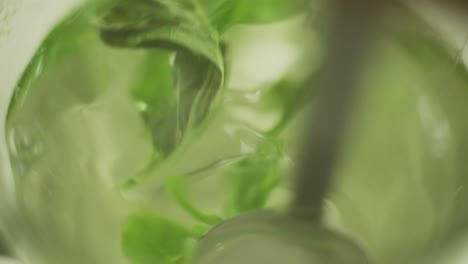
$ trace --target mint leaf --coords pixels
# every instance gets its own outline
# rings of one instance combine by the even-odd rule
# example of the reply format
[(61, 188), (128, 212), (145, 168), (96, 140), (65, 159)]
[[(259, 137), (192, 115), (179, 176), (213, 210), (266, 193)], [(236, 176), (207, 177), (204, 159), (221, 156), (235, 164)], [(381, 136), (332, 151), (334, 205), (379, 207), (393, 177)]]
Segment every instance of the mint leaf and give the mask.
[(122, 233), (122, 247), (124, 255), (134, 264), (165, 264), (176, 263), (184, 257), (185, 246), (189, 238), (194, 238), (196, 235), (178, 223), (162, 216), (148, 212), (142, 212), (130, 215)]
[[(186, 180), (187, 176), (173, 176), (167, 178), (166, 186), (169, 191), (178, 204), (183, 208), (190, 214), (195, 218), (206, 224), (210, 225), (214, 225), (222, 221), (220, 217), (212, 215), (205, 213), (198, 209), (190, 203), (185, 194), (187, 193), (185, 188), (187, 185)], [(196, 229), (199, 230), (204, 230), (202, 229)]]
[(134, 86), (132, 90), (132, 97), (141, 107), (139, 110), (144, 121), (153, 133), (151, 133), (152, 139), (157, 149), (156, 158), (163, 156), (167, 156), (175, 147), (180, 140), (174, 132), (177, 126), (176, 119), (172, 118), (175, 114), (176, 104), (176, 98), (172, 83), (173, 78), (172, 69), (170, 65), (170, 53), (158, 50), (154, 50), (149, 52), (144, 59), (138, 71), (138, 75)]
[(178, 52), (175, 58), (175, 77), (174, 75), (175, 90), (177, 94), (177, 101), (180, 130), (185, 131), (190, 122), (197, 124), (201, 122), (207, 114), (216, 95), (222, 79), (218, 69), (206, 59), (197, 57), (190, 53), (186, 52)]
[(233, 25), (241, 23), (269, 23), (288, 18), (293, 15), (298, 14), (306, 9), (308, 1), (302, 0), (294, 0), (290, 1), (278, 0), (257, 0), (253, 1), (249, 0), (199, 0), (213, 24), (221, 31), (223, 31)]
[(109, 6), (97, 20), (97, 24), (101, 34), (101, 38), (108, 44), (114, 46), (134, 48), (153, 48), (158, 47), (177, 51), (184, 50), (206, 58), (214, 64), (221, 70), (223, 65), (217, 32), (209, 25), (209, 23), (195, 1), (187, 0), (119, 0)]
[(266, 142), (255, 154), (240, 161), (228, 169), (226, 173), (228, 181), (228, 186), (231, 190), (231, 197), (226, 209), (228, 215), (234, 215), (251, 210), (263, 208), (265, 206), (272, 191), (280, 183), (280, 169), (279, 164), (281, 156), (281, 150), (277, 142)]
[(283, 130), (296, 115), (299, 112), (312, 101), (316, 90), (314, 89), (313, 82), (317, 75), (314, 73), (308, 78), (300, 81), (284, 79), (275, 84), (266, 94), (265, 99), (267, 105), (272, 105), (272, 107), (278, 107), (278, 105), (283, 109), (282, 116), (272, 129), (266, 133), (270, 136), (276, 136), (283, 131)]
[[(146, 110), (142, 111), (142, 116), (148, 128), (151, 132), (155, 149), (165, 156), (170, 155), (180, 143), (189, 129), (198, 125), (204, 120), (215, 101), (217, 93), (221, 90), (223, 82), (224, 64), (220, 48), (218, 36), (196, 1), (188, 0), (120, 0), (106, 7), (96, 22), (103, 41), (112, 46), (128, 48), (163, 49), (175, 52), (175, 58), (173, 66), (168, 65), (168, 57), (149, 55), (145, 64), (142, 77), (135, 89), (138, 100), (146, 105)], [(167, 90), (168, 86), (167, 73), (169, 68), (172, 73), (171, 89)]]

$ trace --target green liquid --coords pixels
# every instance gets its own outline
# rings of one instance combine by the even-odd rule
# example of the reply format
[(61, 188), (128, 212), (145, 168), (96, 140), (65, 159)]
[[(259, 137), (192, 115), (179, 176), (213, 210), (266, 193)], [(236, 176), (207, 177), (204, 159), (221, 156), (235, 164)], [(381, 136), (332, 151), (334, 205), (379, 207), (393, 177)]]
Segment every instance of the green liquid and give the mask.
[[(127, 225), (135, 214), (142, 211), (153, 216), (136, 223), (161, 224), (173, 228), (181, 238), (169, 249), (164, 263), (183, 263), (199, 235), (221, 220), (249, 210), (286, 204), (291, 193), (288, 181), (303, 124), (308, 119), (301, 111), (310, 98), (301, 85), (308, 77), (310, 56), (320, 54), (320, 40), (303, 40), (300, 18), (265, 26), (240, 26), (228, 31), (224, 37), (230, 49), (228, 53), (226, 85), (208, 115), (199, 123), (188, 128), (182, 136), (173, 132), (170, 120), (150, 128), (145, 119), (150, 112), (169, 116), (175, 99), (172, 85), (174, 54), (170, 50), (115, 48), (105, 45), (92, 22), (92, 8), (84, 7), (55, 27), (38, 50), (19, 83), (11, 104), (6, 128), (17, 196), (15, 207), (4, 221), (14, 250), (27, 263), (39, 264), (66, 263), (129, 263), (137, 249), (130, 252), (123, 237), (132, 237), (134, 230)], [(465, 69), (453, 64), (448, 52), (435, 43), (433, 36), (409, 27), (401, 31), (388, 28), (367, 77), (366, 88), (356, 113), (347, 149), (337, 173), (337, 181), (327, 203), (327, 223), (352, 234), (361, 242), (378, 263), (401, 263), (420, 259), (433, 249), (449, 245), (456, 234), (464, 234), (468, 213), (466, 179), (468, 168), (465, 161), (468, 148), (468, 121), (463, 115), (468, 94)], [(147, 103), (159, 96), (165, 98), (160, 105)], [(149, 228), (148, 234), (158, 236), (162, 230)], [(149, 84), (154, 85), (154, 90), (139, 89)], [(177, 239), (165, 233), (161, 238)]]

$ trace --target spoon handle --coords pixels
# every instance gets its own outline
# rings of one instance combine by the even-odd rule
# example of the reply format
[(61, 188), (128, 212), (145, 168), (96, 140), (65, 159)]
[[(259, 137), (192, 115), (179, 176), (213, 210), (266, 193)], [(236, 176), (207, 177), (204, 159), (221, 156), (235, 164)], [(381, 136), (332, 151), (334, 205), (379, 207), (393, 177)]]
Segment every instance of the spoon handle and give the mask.
[(318, 88), (317, 97), (310, 114), (310, 123), (306, 125), (302, 149), (299, 154), (296, 174), (295, 193), (292, 203), (292, 213), (297, 217), (320, 221), (322, 213), (323, 200), (329, 189), (334, 171), (342, 149), (344, 139), (347, 134), (350, 114), (356, 97), (359, 91), (362, 71), (365, 65), (366, 58), (372, 45), (378, 22), (382, 15), (383, 4), (377, 0), (329, 0), (331, 14), (325, 42), (326, 51), (324, 60), (319, 73), (318, 82), (314, 83)]

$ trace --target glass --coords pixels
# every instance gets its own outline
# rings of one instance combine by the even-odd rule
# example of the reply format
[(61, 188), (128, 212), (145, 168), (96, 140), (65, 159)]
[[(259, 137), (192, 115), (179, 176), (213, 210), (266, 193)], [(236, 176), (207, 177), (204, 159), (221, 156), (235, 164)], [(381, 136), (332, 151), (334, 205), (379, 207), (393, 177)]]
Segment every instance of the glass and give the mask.
[[(0, 5), (0, 105), (0, 153), (0, 187), (2, 195), (0, 202), (0, 214), (2, 219), (13, 218), (11, 209), (15, 206), (14, 197), (14, 190), (12, 184), (12, 173), (6, 146), (7, 146), (5, 134), (5, 122), (8, 105), (15, 87), (18, 79), (40, 43), (45, 36), (52, 25), (69, 9), (79, 1), (62, 1), (32, 1), (1, 0)], [(4, 221), (0, 221), (0, 255), (6, 252), (7, 244), (2, 233), (9, 228)], [(17, 262), (6, 258), (1, 258), (1, 263), (15, 263)]]
[[(165, 49), (155, 48), (114, 47), (99, 37), (99, 30), (115, 31), (119, 21), (100, 20), (95, 2), (83, 4), (79, 1), (13, 1), (4, 2), (2, 11), (7, 20), (0, 28), (0, 124), (1, 167), (0, 196), (0, 229), (5, 233), (14, 254), (26, 264), (83, 263), (134, 263), (145, 254), (145, 239), (154, 239), (153, 247), (164, 250), (166, 255), (149, 256), (165, 263), (179, 263), (184, 260), (199, 237), (217, 223), (246, 211), (262, 208), (285, 208), (293, 194), (291, 183), (296, 153), (301, 144), (300, 130), (307, 121), (307, 109), (314, 106), (309, 91), (310, 75), (318, 68), (323, 48), (319, 14), (310, 21), (302, 14), (263, 24), (242, 24), (234, 26), (223, 33), (226, 83), (206, 117), (202, 106), (195, 103), (186, 108), (173, 93), (173, 84), (190, 86), (206, 73), (206, 63), (170, 46)], [(468, 216), (465, 155), (468, 145), (468, 122), (463, 114), (468, 91), (465, 67), (459, 62), (460, 52), (411, 12), (397, 9), (383, 25), (375, 55), (365, 76), (365, 88), (353, 117), (353, 125), (333, 189), (325, 202), (327, 225), (356, 239), (376, 263), (449, 263), (465, 234), (465, 222)], [(194, 68), (202, 69), (189, 78), (177, 79), (176, 73), (186, 76)], [(313, 33), (304, 27), (305, 21), (315, 24)], [(117, 43), (119, 39), (108, 35), (107, 41)], [(190, 69), (176, 67), (184, 63), (192, 65)], [(184, 122), (183, 118), (196, 121), (199, 114), (202, 121)], [(224, 246), (216, 244), (213, 250), (219, 250)], [(151, 93), (154, 86), (160, 93)], [(188, 93), (185, 98), (196, 98)]]

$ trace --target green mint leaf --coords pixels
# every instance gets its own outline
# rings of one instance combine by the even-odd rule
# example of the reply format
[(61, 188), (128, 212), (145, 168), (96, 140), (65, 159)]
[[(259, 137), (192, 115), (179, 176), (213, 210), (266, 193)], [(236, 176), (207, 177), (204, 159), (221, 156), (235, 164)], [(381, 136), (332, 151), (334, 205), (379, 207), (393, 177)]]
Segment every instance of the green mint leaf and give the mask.
[(201, 122), (209, 111), (211, 106), (211, 102), (214, 100), (220, 85), (222, 82), (222, 77), (218, 69), (211, 63), (205, 59), (195, 56), (191, 53), (185, 52), (180, 52), (176, 55), (174, 64), (175, 68), (175, 74), (174, 78), (175, 90), (177, 94), (177, 106), (179, 128), (181, 131), (185, 131), (190, 122), (197, 124)]
[(279, 164), (281, 156), (281, 150), (277, 142), (266, 142), (255, 154), (240, 161), (228, 169), (226, 173), (228, 180), (228, 186), (231, 190), (231, 197), (226, 210), (228, 215), (234, 215), (251, 210), (263, 208), (265, 206), (272, 191), (280, 182), (280, 171)]
[(175, 115), (176, 99), (172, 83), (173, 79), (172, 74), (172, 70), (170, 64), (170, 53), (158, 50), (154, 50), (149, 52), (144, 59), (139, 69), (137, 79), (132, 91), (132, 98), (141, 106), (140, 111), (142, 117), (151, 130), (157, 132), (151, 134), (155, 146), (158, 146), (156, 159), (161, 156), (166, 156), (174, 149), (176, 144), (180, 140), (174, 132), (177, 125), (176, 120), (173, 116)]
[(190, 214), (195, 218), (204, 223), (210, 225), (214, 225), (222, 221), (223, 219), (217, 216), (208, 214), (201, 211), (191, 204), (189, 200), (186, 196), (186, 188), (187, 184), (186, 180), (187, 176), (181, 175), (183, 176), (173, 176), (167, 178), (166, 186), (169, 191), (178, 204), (186, 210)]
[(133, 48), (152, 48), (159, 47), (178, 51), (185, 50), (202, 57), (206, 58), (222, 70), (223, 66), (222, 57), (219, 47), (219, 42), (217, 32), (212, 29), (207, 20), (195, 1), (187, 0), (119, 0), (105, 10), (106, 10), (96, 21), (101, 34), (101, 38), (107, 43), (114, 46)]
[[(222, 88), (224, 69), (224, 64), (220, 48), (218, 36), (196, 1), (190, 0), (120, 0), (105, 8), (103, 13), (96, 21), (103, 41), (112, 46), (128, 48), (161, 49), (175, 52), (175, 58), (172, 66), (168, 56), (159, 54), (150, 54), (143, 65), (142, 73), (135, 89), (136, 100), (145, 105), (142, 116), (148, 128), (151, 132), (156, 151), (164, 157), (172, 153), (181, 142), (188, 130), (200, 124), (208, 114), (215, 101), (216, 96)], [(168, 76), (173, 76), (169, 86)]]
[(279, 121), (271, 130), (266, 133), (270, 136), (276, 136), (283, 131), (283, 130), (296, 115), (299, 112), (313, 100), (315, 91), (313, 84), (314, 79), (316, 78), (316, 74), (312, 74), (309, 78), (300, 81), (282, 80), (276, 84), (272, 88), (265, 97), (267, 104), (271, 104), (276, 107), (280, 105), (283, 110), (282, 116)]
[(156, 214), (148, 212), (140, 212), (130, 216), (124, 228), (122, 235), (122, 247), (124, 255), (134, 264), (167, 264), (176, 263), (183, 259), (186, 249), (186, 244), (190, 238), (196, 238), (196, 235), (188, 229), (172, 220)]
[(278, 0), (257, 0), (253, 1), (249, 0), (199, 0), (213, 24), (221, 31), (223, 31), (233, 25), (240, 23), (269, 23), (284, 19), (304, 11), (308, 2), (304, 0), (294, 0), (290, 1)]

